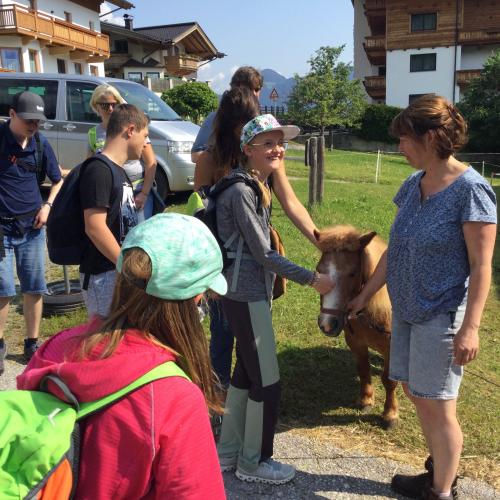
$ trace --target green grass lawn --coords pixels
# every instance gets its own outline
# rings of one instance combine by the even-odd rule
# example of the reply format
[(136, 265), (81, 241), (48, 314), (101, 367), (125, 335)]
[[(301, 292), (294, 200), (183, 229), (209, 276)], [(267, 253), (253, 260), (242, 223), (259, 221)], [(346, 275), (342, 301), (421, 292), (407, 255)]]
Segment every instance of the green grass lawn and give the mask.
[[(371, 360), (377, 399), (372, 413), (362, 415), (357, 406), (358, 382), (353, 360), (342, 335), (336, 339), (326, 338), (319, 330), (316, 322), (319, 311), (319, 298), (313, 289), (290, 283), (286, 295), (275, 302), (273, 312), (283, 389), (280, 422), (281, 428), (294, 428), (341, 447), (387, 456), (418, 465), (422, 464), (426, 454), (415, 413), (399, 387), (400, 425), (392, 431), (385, 431), (380, 427), (384, 392), (379, 377), (382, 365), (380, 357), (373, 353)], [(458, 411), (465, 437), (462, 469), (467, 475), (485, 480), (499, 487), (500, 467), (499, 429), (500, 343), (497, 333), (500, 329), (500, 250), (498, 241), (494, 262), (494, 280), (484, 315), (481, 331), (481, 352), (478, 360), (467, 366), (458, 406)], [(395, 212), (392, 199), (403, 180), (413, 171), (400, 156), (383, 155), (379, 183), (374, 184), (376, 155), (335, 151), (326, 154), (324, 203), (313, 208), (311, 213), (318, 227), (348, 222), (364, 230), (375, 230), (386, 240)], [(282, 235), (288, 256), (295, 262), (313, 269), (320, 254), (290, 222), (276, 201), (273, 206), (273, 222)], [(308, 188), (307, 178), (308, 170), (300, 161), (287, 161), (287, 170), (297, 195), (306, 205)], [(84, 318), (82, 313), (70, 317), (44, 320), (42, 333), (47, 336)], [(183, 212), (187, 196), (177, 196), (169, 209)], [(22, 327), (22, 317), (15, 313), (9, 323), (13, 333)], [(301, 151), (290, 151), (299, 158)], [(496, 187), (496, 195), (500, 197), (500, 187)]]

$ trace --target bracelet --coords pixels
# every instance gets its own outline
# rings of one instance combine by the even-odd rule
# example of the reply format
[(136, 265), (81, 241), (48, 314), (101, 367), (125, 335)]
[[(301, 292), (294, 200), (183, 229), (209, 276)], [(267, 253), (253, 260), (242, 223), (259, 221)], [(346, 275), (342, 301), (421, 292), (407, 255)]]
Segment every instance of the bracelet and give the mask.
[(42, 206), (47, 205), (50, 207), (48, 208), (52, 208), (52, 203), (47, 201), (46, 201), (42, 203)]
[(140, 193), (141, 194), (142, 194), (147, 197), (148, 195), (149, 197), (149, 192), (147, 193), (141, 190)]
[(314, 271), (313, 276), (309, 284), (309, 286), (313, 287), (313, 286), (319, 282), (319, 273), (316, 271)]

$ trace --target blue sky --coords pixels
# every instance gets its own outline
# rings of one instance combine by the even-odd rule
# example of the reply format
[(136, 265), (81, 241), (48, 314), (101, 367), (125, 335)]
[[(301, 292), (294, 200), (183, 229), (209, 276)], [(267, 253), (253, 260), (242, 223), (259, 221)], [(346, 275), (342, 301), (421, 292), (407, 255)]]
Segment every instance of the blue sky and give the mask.
[[(253, 0), (249, 2), (238, 0), (179, 0), (175, 2), (155, 0), (130, 0), (137, 7), (127, 12), (134, 16), (134, 26), (138, 27), (186, 22), (197, 21), (219, 51), (225, 53), (226, 57), (203, 66), (199, 72), (199, 80), (211, 80), (213, 89), (220, 92), (226, 89), (234, 69), (242, 65), (251, 65), (260, 69), (271, 68), (288, 77), (298, 74), (305, 74), (308, 70), (307, 61), (319, 46), (329, 45), (333, 46), (346, 45), (341, 59), (346, 62), (353, 62), (353, 8), (350, 0), (310, 0), (304, 4), (310, 9), (309, 12), (302, 2), (291, 0)], [(125, 11), (121, 10), (113, 15), (115, 19), (122, 16)]]

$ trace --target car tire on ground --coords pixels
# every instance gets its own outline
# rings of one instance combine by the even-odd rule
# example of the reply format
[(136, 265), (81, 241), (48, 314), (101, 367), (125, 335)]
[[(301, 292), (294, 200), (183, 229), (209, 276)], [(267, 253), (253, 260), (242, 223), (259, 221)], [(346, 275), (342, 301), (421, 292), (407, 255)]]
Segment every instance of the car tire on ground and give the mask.
[(171, 193), (170, 190), (167, 175), (161, 166), (157, 165), (155, 177), (156, 187), (157, 191), (161, 198), (165, 203), (167, 196)]
[(66, 293), (65, 281), (58, 281), (47, 284), (47, 293), (43, 294), (43, 314), (45, 317), (49, 316), (66, 314), (84, 307), (84, 301), (79, 280), (70, 280), (70, 294)]

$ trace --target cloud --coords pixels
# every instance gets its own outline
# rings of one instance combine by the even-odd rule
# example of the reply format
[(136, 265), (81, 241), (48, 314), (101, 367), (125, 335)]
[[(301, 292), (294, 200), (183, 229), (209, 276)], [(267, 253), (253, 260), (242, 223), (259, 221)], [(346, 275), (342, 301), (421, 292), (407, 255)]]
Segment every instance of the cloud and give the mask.
[(211, 63), (206, 63), (199, 67), (198, 71), (198, 75), (200, 73), (206, 73), (207, 71), (212, 69)]
[[(117, 25), (124, 26), (124, 20), (122, 16), (124, 14), (119, 11), (118, 12), (101, 17), (101, 21), (103, 21)], [(101, 15), (109, 12), (115, 8), (109, 5), (109, 4), (105, 2), (101, 4), (100, 13)]]

